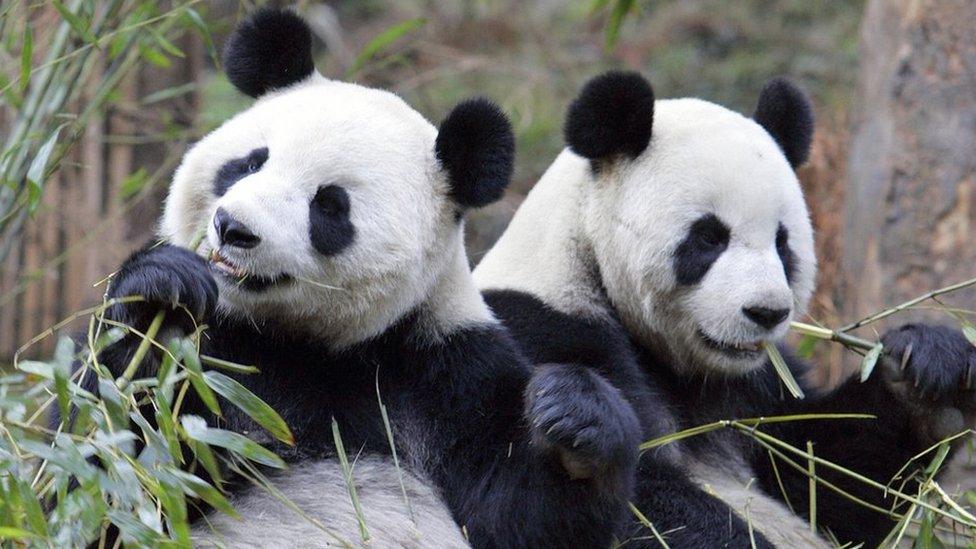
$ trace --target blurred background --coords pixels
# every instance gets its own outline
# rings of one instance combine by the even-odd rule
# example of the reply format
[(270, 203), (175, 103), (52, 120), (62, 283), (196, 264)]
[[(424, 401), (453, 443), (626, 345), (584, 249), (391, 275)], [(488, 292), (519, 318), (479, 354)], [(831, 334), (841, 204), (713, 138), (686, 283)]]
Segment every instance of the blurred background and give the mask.
[[(976, 1), (958, 0), (591, 0), (587, 1), (517, 0), (442, 2), (419, 0), (288, 2), (308, 18), (317, 36), (318, 68), (328, 76), (393, 90), (435, 123), (460, 99), (484, 94), (499, 102), (514, 122), (519, 147), (515, 182), (502, 202), (473, 215), (468, 227), (470, 258), (475, 264), (498, 236), (527, 191), (563, 147), (561, 131), (565, 107), (587, 79), (610, 67), (638, 70), (650, 78), (659, 97), (697, 96), (750, 114), (765, 80), (788, 74), (812, 94), (818, 117), (814, 153), (800, 173), (817, 231), (820, 276), (811, 318), (831, 328), (923, 293), (976, 275), (976, 251), (970, 243), (976, 208)], [(0, 169), (0, 363), (9, 362), (15, 351), (100, 298), (104, 280), (132, 250), (152, 237), (172, 172), (191, 143), (250, 103), (220, 73), (219, 55), (225, 36), (244, 13), (260, 4), (246, 0), (170, 1), (5, 0), (0, 6), (0, 125), (4, 141)], [(813, 350), (823, 367), (816, 373), (825, 384), (841, 378), (845, 361), (840, 346), (823, 344)], [(976, 294), (964, 290), (943, 298), (956, 318), (938, 310), (941, 319), (967, 325)], [(49, 355), (55, 339), (41, 336), (23, 355)]]

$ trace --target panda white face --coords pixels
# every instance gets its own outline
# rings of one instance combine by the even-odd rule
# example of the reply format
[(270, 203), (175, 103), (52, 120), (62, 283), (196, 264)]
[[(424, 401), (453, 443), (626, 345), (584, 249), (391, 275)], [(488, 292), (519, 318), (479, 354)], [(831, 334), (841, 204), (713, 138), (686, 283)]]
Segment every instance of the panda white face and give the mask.
[(811, 223), (797, 178), (783, 146), (759, 123), (716, 105), (692, 98), (653, 102), (653, 129), (646, 147), (635, 156), (620, 155), (591, 159), (596, 179), (584, 198), (585, 226), (609, 296), (624, 321), (639, 337), (670, 354), (679, 366), (742, 374), (759, 368), (767, 358), (761, 344), (780, 340), (787, 332), (790, 320), (803, 312), (813, 290), (815, 263)]
[(268, 95), (203, 139), (187, 155), (174, 180), (164, 217), (163, 233), (174, 242), (187, 245), (202, 228), (207, 232), (199, 251), (210, 260), (220, 288), (220, 307), (226, 312), (265, 316), (289, 315), (349, 322), (384, 300), (406, 308), (417, 303), (447, 258), (445, 250), (459, 234), (455, 205), (447, 199), (447, 184), (437, 165), (434, 150), (436, 129), (392, 94), (317, 77), (292, 89)]
[(314, 72), (311, 56), (311, 34), (305, 22), (290, 12), (263, 10), (241, 25), (231, 38), (224, 60), (230, 79), (241, 90), (260, 99), (207, 136), (189, 151), (174, 176), (160, 231), (172, 243), (188, 246), (202, 230), (206, 236), (197, 251), (209, 260), (220, 291), (218, 312), (252, 321), (256, 326), (269, 319), (303, 327), (341, 346), (373, 337), (428, 298), (436, 281), (463, 256), (461, 219), (465, 210), (500, 198), (511, 172), (513, 140), (507, 118), (488, 100), (471, 100), (456, 107), (439, 130), (390, 92), (329, 80)]

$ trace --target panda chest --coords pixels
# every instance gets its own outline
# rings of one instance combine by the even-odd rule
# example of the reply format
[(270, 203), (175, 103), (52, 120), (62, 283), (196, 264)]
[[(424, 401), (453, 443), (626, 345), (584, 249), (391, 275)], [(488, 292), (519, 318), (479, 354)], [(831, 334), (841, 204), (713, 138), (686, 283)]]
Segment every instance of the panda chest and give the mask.
[(415, 447), (426, 439), (421, 421), (415, 419), (415, 407), (410, 405), (410, 397), (388, 384), (381, 384), (378, 390), (375, 376), (341, 377), (309, 372), (294, 376), (285, 374), (284, 365), (276, 364), (270, 369), (266, 363), (260, 373), (237, 378), (242, 384), (279, 413), (294, 435), (295, 445), (289, 446), (276, 442), (245, 413), (228, 404), (222, 407), (221, 427), (241, 433), (273, 449), (288, 461), (335, 456), (340, 444), (350, 456), (350, 462), (357, 455), (377, 454), (390, 456), (393, 452), (392, 439), (399, 454), (408, 455), (416, 453)]

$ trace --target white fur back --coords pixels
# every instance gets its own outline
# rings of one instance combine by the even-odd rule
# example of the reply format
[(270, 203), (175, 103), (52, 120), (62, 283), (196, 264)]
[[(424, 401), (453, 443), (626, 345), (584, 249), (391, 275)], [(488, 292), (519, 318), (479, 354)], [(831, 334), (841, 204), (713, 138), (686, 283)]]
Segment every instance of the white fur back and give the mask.
[(705, 492), (719, 498), (731, 507), (741, 519), (752, 525), (754, 531), (759, 532), (778, 548), (825, 548), (830, 546), (826, 541), (810, 531), (809, 525), (788, 509), (785, 505), (765, 494), (761, 490), (749, 476), (745, 467), (720, 467), (700, 462), (694, 462), (689, 469), (693, 478)]
[(192, 530), (195, 547), (217, 547), (290, 548), (364, 546), (375, 548), (402, 547), (419, 549), (432, 547), (455, 548), (468, 547), (468, 543), (439, 496), (429, 483), (404, 470), (403, 478), (413, 519), (409, 515), (400, 487), (397, 471), (390, 458), (370, 456), (358, 459), (354, 465), (353, 477), (370, 541), (366, 542), (362, 539), (357, 518), (340, 464), (334, 459), (301, 464), (272, 478), (274, 485), (311, 519), (318, 521), (327, 532), (264, 490), (252, 486), (232, 499), (232, 503), (242, 517), (241, 522), (221, 513), (211, 513)]
[(600, 288), (590, 285), (593, 263), (588, 263), (580, 216), (584, 194), (590, 182), (587, 161), (566, 149), (550, 167), (519, 207), (507, 230), (476, 267), (474, 271), (475, 284), (482, 290), (499, 289), (523, 291), (538, 297), (551, 306), (565, 313), (599, 317), (606, 316), (607, 304)]

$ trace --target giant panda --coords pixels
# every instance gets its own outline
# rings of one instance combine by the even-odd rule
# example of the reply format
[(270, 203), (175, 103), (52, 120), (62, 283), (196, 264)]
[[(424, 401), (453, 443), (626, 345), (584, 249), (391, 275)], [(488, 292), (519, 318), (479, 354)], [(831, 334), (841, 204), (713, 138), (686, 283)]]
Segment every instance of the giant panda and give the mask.
[[(217, 419), (199, 402), (185, 402), (184, 410), (266, 443), (289, 463), (286, 472), (267, 472), (279, 495), (237, 481), (231, 499), (244, 521), (213, 512), (195, 522), (193, 537), (197, 544), (253, 547), (360, 545), (360, 515), (372, 547), (478, 547), (607, 546), (632, 486), (638, 430), (633, 409), (609, 383), (595, 385), (589, 409), (575, 409), (563, 395), (591, 377), (536, 374), (484, 302), (471, 277), (462, 240), (464, 212), (499, 199), (513, 170), (513, 138), (507, 119), (496, 106), (483, 98), (460, 103), (437, 129), (392, 93), (323, 78), (312, 66), (310, 30), (301, 18), (288, 11), (260, 10), (239, 26), (226, 48), (225, 67), (232, 84), (257, 101), (192, 146), (177, 170), (166, 202), (159, 235), (163, 243), (154, 243), (128, 257), (111, 282), (109, 297), (142, 296), (144, 300), (113, 305), (108, 318), (143, 330), (158, 311), (166, 311), (162, 333), (185, 333), (202, 324), (201, 352), (229, 361), (256, 366), (261, 373), (236, 377), (282, 415), (295, 434), (294, 447), (272, 442), (251, 420), (228, 404)], [(100, 361), (118, 375), (141, 340), (133, 333), (102, 352)], [(333, 440), (334, 419), (350, 461), (362, 515), (354, 508)], [(400, 469), (394, 462), (380, 404), (387, 410)], [(202, 227), (206, 235), (198, 250), (187, 249)], [(291, 501), (301, 513), (278, 501), (281, 494)]]
[[(819, 391), (802, 381), (808, 365), (790, 355), (782, 343), (791, 319), (802, 315), (813, 290), (816, 264), (811, 223), (794, 169), (807, 159), (814, 125), (811, 104), (801, 89), (780, 77), (764, 86), (751, 119), (700, 99), (656, 100), (650, 84), (637, 73), (613, 72), (591, 79), (570, 107), (565, 127), (568, 145), (526, 197), (503, 236), (475, 268), (475, 279), (490, 306), (535, 362), (573, 359), (610, 380), (634, 401), (651, 401), (636, 406), (646, 435), (703, 425), (717, 420), (808, 413), (866, 413), (877, 419), (816, 420), (763, 425), (760, 429), (803, 450), (811, 440), (814, 454), (886, 484), (911, 458), (945, 436), (964, 430), (976, 404), (972, 387), (976, 350), (958, 331), (940, 326), (907, 325), (883, 334), (884, 364), (865, 382), (852, 378), (833, 390)], [(635, 503), (674, 547), (764, 546), (796, 547), (827, 546), (827, 538), (875, 546), (896, 523), (892, 518), (820, 486), (816, 492), (819, 535), (812, 535), (808, 521), (808, 479), (742, 435), (726, 430), (684, 439), (664, 454), (642, 455)], [(820, 466), (817, 476), (884, 510), (894, 505), (893, 496)], [(800, 401), (786, 393), (759, 343), (779, 343), (794, 376), (800, 380), (807, 397)], [(903, 491), (916, 493), (910, 481)]]

